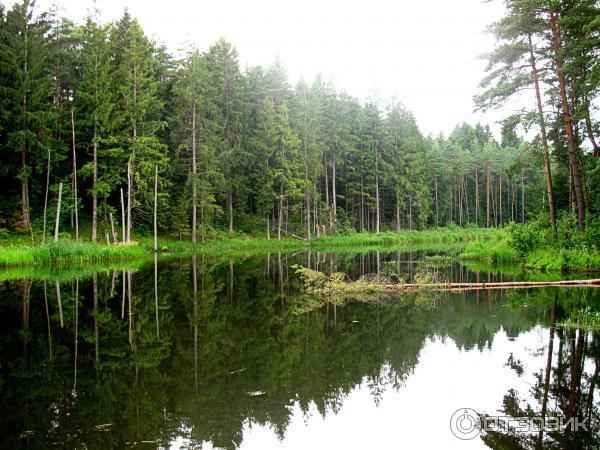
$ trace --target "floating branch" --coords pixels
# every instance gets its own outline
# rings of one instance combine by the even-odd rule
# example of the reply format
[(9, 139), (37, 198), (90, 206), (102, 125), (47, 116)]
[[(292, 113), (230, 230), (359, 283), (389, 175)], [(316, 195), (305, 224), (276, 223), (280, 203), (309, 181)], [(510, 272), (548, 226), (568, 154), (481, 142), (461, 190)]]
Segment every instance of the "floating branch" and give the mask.
[(600, 287), (600, 279), (549, 281), (469, 283), (403, 283), (391, 284), (370, 279), (362, 278), (356, 281), (349, 281), (343, 273), (335, 273), (329, 276), (317, 271), (302, 267), (296, 266), (296, 272), (299, 273), (304, 283), (305, 290), (310, 293), (326, 295), (345, 294), (360, 294), (393, 293), (431, 291), (444, 292), (478, 290), (538, 288), (543, 287)]

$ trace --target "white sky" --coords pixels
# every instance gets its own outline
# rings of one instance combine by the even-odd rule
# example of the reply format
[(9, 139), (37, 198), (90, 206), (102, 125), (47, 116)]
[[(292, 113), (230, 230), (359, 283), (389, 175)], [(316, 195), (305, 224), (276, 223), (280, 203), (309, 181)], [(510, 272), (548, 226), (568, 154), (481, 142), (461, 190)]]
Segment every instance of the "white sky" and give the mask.
[[(188, 42), (194, 42), (204, 51), (222, 35), (239, 50), (241, 67), (258, 64), (267, 66), (278, 56), (286, 67), (292, 84), (302, 77), (309, 82), (320, 72), (326, 81), (333, 81), (337, 87), (360, 99), (376, 96), (384, 100), (394, 97), (405, 104), (413, 111), (424, 134), (443, 132), (447, 135), (458, 121), (493, 123), (503, 114), (473, 114), (472, 98), (483, 75), (484, 63), (476, 57), (492, 48), (494, 39), (483, 32), (488, 24), (502, 16), (503, 1), (497, 0), (487, 4), (482, 0), (238, 0), (162, 0), (98, 0), (104, 20), (118, 19), (125, 7), (137, 17), (148, 34), (174, 52)], [(61, 14), (80, 22), (92, 4), (92, 0), (37, 0), (38, 9), (47, 9), (52, 3), (57, 4)]]

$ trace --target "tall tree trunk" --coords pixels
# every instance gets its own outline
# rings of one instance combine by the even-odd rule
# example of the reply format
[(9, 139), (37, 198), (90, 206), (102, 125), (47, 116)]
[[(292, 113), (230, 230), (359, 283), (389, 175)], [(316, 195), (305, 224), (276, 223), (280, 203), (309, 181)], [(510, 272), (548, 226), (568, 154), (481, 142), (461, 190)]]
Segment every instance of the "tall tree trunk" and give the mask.
[(46, 176), (46, 182), (45, 195), (44, 204), (43, 225), (43, 229), (42, 244), (45, 244), (46, 231), (47, 223), (47, 209), (49, 193), (50, 169), (51, 155), (51, 151), (48, 147), (48, 156)]
[(567, 138), (567, 142), (569, 161), (573, 176), (574, 188), (577, 207), (578, 225), (580, 231), (585, 231), (585, 208), (577, 155), (577, 151), (574, 135), (573, 124), (566, 91), (566, 81), (563, 69), (563, 63), (561, 53), (560, 33), (557, 14), (554, 12), (550, 12), (550, 20), (552, 31), (552, 45), (554, 49), (554, 53), (556, 72), (558, 79), (559, 89), (562, 107), (563, 119)]
[(477, 226), (479, 225), (480, 207), (480, 203), (479, 182), (479, 171), (478, 167), (475, 171), (475, 194), (476, 198), (475, 211), (475, 222)]
[(536, 96), (537, 108), (543, 151), (545, 172), (545, 176), (549, 210), (551, 225), (554, 233), (556, 230), (556, 216), (552, 178), (546, 128), (541, 93), (539, 85), (539, 76), (534, 53), (531, 32), (528, 35), (528, 40), (530, 56), (530, 62), (532, 71), (532, 75)]
[[(22, 219), (24, 224), (24, 228), (32, 232), (31, 227), (29, 213), (29, 198), (28, 183), (28, 179), (23, 176), (21, 183), (21, 192), (22, 214)], [(21, 163), (23, 173), (25, 173), (27, 168), (25, 151), (23, 150), (21, 159)]]
[(498, 191), (499, 193), (498, 198), (499, 204), (498, 208), (499, 212), (499, 224), (502, 225), (503, 223), (503, 215), (502, 194), (502, 174), (500, 171), (499, 176), (499, 187)]
[(409, 197), (409, 230), (412, 231), (412, 194), (410, 194)]
[(490, 176), (490, 167), (488, 166), (486, 170), (486, 227), (489, 228), (490, 226), (490, 181), (491, 183)]
[(96, 242), (97, 238), (97, 195), (96, 190), (98, 173), (97, 154), (97, 126), (95, 120), (94, 126), (93, 159), (92, 200), (92, 242)]
[(197, 203), (196, 198), (197, 194), (196, 181), (197, 168), (196, 157), (196, 103), (194, 100), (192, 107), (192, 234), (191, 238), (193, 243), (196, 243), (197, 239)]
[(459, 226), (462, 226), (463, 214), (463, 197), (462, 193), (463, 181), (463, 177), (461, 174), (459, 181), (459, 185), (457, 193), (458, 193), (458, 199), (459, 215), (458, 213), (459, 219)]
[(364, 179), (362, 174), (361, 173), (360, 186), (361, 207), (360, 216), (360, 222), (361, 232), (364, 231), (365, 227), (365, 214), (364, 183)]
[(120, 188), (121, 209), (121, 220), (122, 242), (126, 242), (126, 229), (125, 216), (124, 195), (123, 188)]
[(283, 225), (283, 184), (280, 184), (279, 202), (278, 205), (278, 240), (281, 240), (281, 232)]
[(467, 176), (463, 176), (463, 180), (464, 186), (463, 188), (465, 205), (465, 213), (466, 217), (465, 222), (470, 224), (469, 205), (468, 182), (468, 178)]
[(324, 157), (324, 161), (325, 183), (325, 193), (326, 197), (325, 201), (327, 213), (329, 221), (330, 227), (331, 228), (332, 217), (331, 216), (331, 209), (329, 191), (329, 178), (328, 171), (327, 156), (325, 152)]
[(514, 178), (511, 184), (511, 189), (512, 193), (511, 200), (512, 198), (511, 207), (511, 221), (513, 222), (515, 221), (516, 201), (516, 192)]
[[(23, 139), (21, 154), (21, 167), (22, 171), (21, 184), (21, 192), (22, 218), (25, 228), (30, 231), (33, 244), (33, 232), (31, 227), (29, 213), (30, 215), (28, 186), (27, 167), (27, 153), (28, 147), (26, 139)], [(24, 39), (24, 47), (23, 70), (24, 74), (28, 74), (29, 53), (28, 50), (28, 24), (26, 23), (23, 37)], [(27, 111), (27, 90), (24, 91), (22, 102), (23, 111)], [(28, 14), (29, 4), (29, 0), (24, 0), (23, 6), (24, 12)], [(24, 130), (26, 127), (26, 123), (22, 123)]]
[(337, 221), (337, 203), (336, 180), (336, 153), (334, 147), (333, 151), (332, 170), (332, 190), (331, 219), (330, 228), (333, 228), (333, 224)]
[(377, 145), (375, 145), (375, 178), (376, 200), (376, 233), (379, 234), (380, 232), (380, 204), (379, 185), (379, 181), (378, 158), (378, 152)]
[(131, 230), (132, 226), (131, 219), (131, 205), (132, 185), (131, 162), (131, 156), (127, 165), (127, 214), (126, 237), (126, 242), (130, 244), (131, 238)]
[(77, 169), (76, 150), (75, 131), (74, 112), (74, 108), (71, 108), (71, 116), (72, 138), (72, 149), (73, 159), (72, 163), (73, 175), (73, 186), (74, 204), (75, 226), (75, 238), (78, 243), (79, 237), (78, 207), (77, 186)]
[(54, 242), (58, 241), (59, 230), (60, 218), (60, 214), (62, 195), (62, 181), (59, 185), (58, 200), (57, 204), (56, 219), (55, 225)]
[(115, 232), (113, 216), (112, 211), (110, 214), (111, 232), (114, 245), (115, 244), (117, 243), (118, 239), (117, 233)]
[(490, 189), (491, 187), (491, 197), (492, 207), (494, 222), (494, 226), (497, 227), (498, 223), (497, 218), (498, 220), (497, 208), (497, 204), (496, 195), (493, 184), (493, 176), (492, 174), (491, 180), (491, 184)]
[(153, 221), (153, 248), (155, 254), (157, 251), (157, 208), (158, 186), (158, 165), (155, 165), (155, 169), (154, 192), (154, 198)]
[(522, 170), (521, 177), (521, 221), (523, 225), (525, 222), (525, 181), (524, 183), (525, 176), (525, 172), (526, 171)]
[(303, 142), (304, 167), (305, 183), (305, 194), (306, 212), (307, 240), (311, 242), (311, 212), (309, 183), (308, 174), (308, 152), (306, 143), (306, 139), (304, 139)]
[(400, 230), (400, 197), (399, 190), (397, 187), (396, 194), (396, 231), (399, 232)]
[(232, 234), (234, 229), (233, 222), (233, 194), (231, 190), (230, 189), (228, 193), (227, 204), (229, 223), (229, 233)]
[(439, 227), (439, 208), (438, 187), (438, 176), (436, 172), (434, 179), (435, 197), (436, 221), (436, 227)]

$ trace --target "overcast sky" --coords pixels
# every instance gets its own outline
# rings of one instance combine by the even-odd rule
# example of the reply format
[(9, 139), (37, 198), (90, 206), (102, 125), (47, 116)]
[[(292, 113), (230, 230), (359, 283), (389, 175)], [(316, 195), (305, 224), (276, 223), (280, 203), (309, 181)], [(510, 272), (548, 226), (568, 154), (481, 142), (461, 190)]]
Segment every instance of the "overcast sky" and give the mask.
[[(458, 121), (493, 123), (500, 115), (473, 114), (472, 97), (483, 74), (484, 63), (476, 57), (492, 48), (493, 39), (485, 33), (486, 26), (501, 16), (503, 9), (501, 0), (486, 4), (483, 0), (288, 0), (102, 0), (98, 2), (104, 20), (118, 19), (125, 7), (138, 18), (147, 33), (156, 40), (164, 43), (174, 52), (188, 42), (196, 43), (200, 49), (205, 50), (222, 35), (238, 48), (242, 69), (247, 65), (268, 65), (278, 56), (286, 67), (292, 84), (301, 78), (310, 81), (319, 73), (338, 87), (363, 100), (374, 95), (384, 100), (394, 97), (405, 104), (413, 111), (424, 134), (449, 133)], [(48, 9), (53, 3), (58, 5), (60, 13), (80, 22), (92, 4), (91, 0), (37, 0), (38, 10)]]

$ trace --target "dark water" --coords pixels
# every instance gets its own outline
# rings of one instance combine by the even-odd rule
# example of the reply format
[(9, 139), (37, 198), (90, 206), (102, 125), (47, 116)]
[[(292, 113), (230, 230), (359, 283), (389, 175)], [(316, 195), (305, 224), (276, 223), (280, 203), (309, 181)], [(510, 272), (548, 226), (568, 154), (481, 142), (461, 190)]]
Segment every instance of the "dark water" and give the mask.
[[(349, 302), (342, 306), (327, 305), (310, 311), (292, 264), (305, 264), (326, 271), (343, 271), (354, 279), (367, 272), (411, 280), (422, 271), (429, 252), (409, 254), (275, 254), (233, 259), (210, 257), (162, 260), (139, 267), (113, 270), (45, 273), (41, 278), (7, 281), (0, 283), (0, 395), (2, 448), (239, 448), (244, 449), (465, 448), (599, 448), (598, 383), (599, 342), (597, 333), (553, 327), (574, 307), (599, 300), (599, 291), (584, 288), (523, 290), (411, 295), (383, 299), (378, 303)], [(449, 425), (454, 411), (469, 407), (481, 415), (516, 417), (587, 417), (586, 429), (531, 432), (491, 428), (466, 441), (454, 436)], [(432, 270), (437, 278), (460, 281), (513, 279), (520, 274), (473, 270), (446, 261)]]

